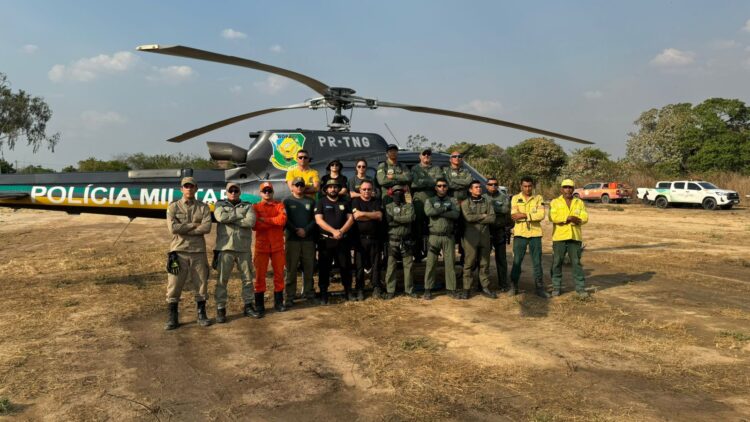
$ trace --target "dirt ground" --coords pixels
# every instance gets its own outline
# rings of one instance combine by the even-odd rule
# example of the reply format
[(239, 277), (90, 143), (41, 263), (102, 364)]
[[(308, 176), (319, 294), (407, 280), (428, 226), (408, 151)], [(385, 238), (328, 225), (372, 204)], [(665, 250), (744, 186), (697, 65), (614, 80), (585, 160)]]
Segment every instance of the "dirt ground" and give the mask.
[[(167, 333), (162, 329), (166, 318), (164, 258), (169, 239), (163, 220), (135, 219), (126, 230), (127, 218), (34, 211), (0, 211), (0, 285), (7, 300), (0, 310), (0, 420), (54, 420), (255, 421), (330, 420), (625, 421), (750, 420), (750, 210), (653, 209), (636, 205), (614, 206), (590, 205), (591, 222), (585, 227), (584, 263), (592, 299), (583, 301), (569, 293), (548, 302), (529, 294), (492, 300), (481, 297), (459, 302), (442, 295), (430, 302), (402, 297), (389, 301), (372, 300), (321, 307), (301, 305), (286, 313), (269, 312), (261, 321), (242, 317), (238, 278), (231, 281), (230, 323), (203, 328), (196, 325), (194, 305), (188, 294), (181, 307), (181, 328)], [(544, 267), (549, 271), (551, 227), (545, 222)], [(524, 265), (521, 287), (531, 291), (531, 267)], [(570, 293), (570, 268), (563, 273)], [(211, 297), (208, 316), (216, 314)]]

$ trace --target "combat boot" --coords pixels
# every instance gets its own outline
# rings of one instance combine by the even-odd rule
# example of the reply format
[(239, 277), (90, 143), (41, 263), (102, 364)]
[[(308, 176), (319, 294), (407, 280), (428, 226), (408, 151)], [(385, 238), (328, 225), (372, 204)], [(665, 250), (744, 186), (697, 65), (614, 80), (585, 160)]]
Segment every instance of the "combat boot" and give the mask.
[(395, 298), (395, 293), (391, 292), (387, 292), (385, 295), (384, 299), (387, 300), (391, 300)]
[(243, 312), (244, 316), (249, 317), (259, 318), (258, 314), (257, 313), (253, 307), (252, 303), (245, 303), (244, 306)]
[(379, 286), (375, 286), (372, 293), (372, 298), (379, 299), (383, 298), (382, 297), (382, 291), (380, 287)]
[(559, 289), (553, 288), (551, 295), (551, 297), (558, 297), (562, 294), (561, 289)]
[(584, 290), (579, 290), (581, 291), (577, 291), (577, 297), (580, 299), (587, 299), (591, 297), (591, 296), (588, 292)]
[(422, 299), (427, 300), (432, 300), (432, 294), (430, 289), (425, 289), (423, 294)]
[(545, 289), (543, 280), (535, 280), (535, 294), (539, 297), (546, 299), (550, 298), (550, 296)]
[(175, 329), (179, 327), (178, 316), (178, 302), (172, 302), (168, 304), (168, 320), (165, 326), (165, 330), (171, 330)]
[(509, 296), (515, 296), (519, 294), (519, 287), (517, 282), (513, 282), (509, 288), (508, 293)]
[(364, 293), (362, 289), (357, 289), (356, 296), (356, 300), (359, 301), (364, 301)]
[(226, 308), (217, 308), (216, 318), (216, 322), (219, 323), (225, 323), (227, 322), (226, 313)]
[(320, 296), (320, 305), (325, 306), (327, 306), (329, 303), (329, 296), (327, 291), (321, 291)]
[(488, 288), (483, 288), (481, 294), (486, 297), (491, 299), (495, 299), (497, 298), (497, 294), (493, 291), (492, 291)]
[(287, 309), (285, 305), (284, 304), (283, 295), (283, 291), (281, 292), (274, 292), (274, 307), (277, 312), (285, 312)]
[(463, 300), (468, 300), (470, 295), (469, 293), (469, 289), (464, 289), (460, 291), (460, 299)]
[(264, 318), (265, 312), (264, 297), (264, 293), (260, 292), (262, 293), (255, 293), (255, 315), (252, 316), (256, 318), (257, 319)]
[(197, 302), (197, 321), (199, 325), (203, 327), (207, 327), (211, 325), (211, 321), (208, 318), (206, 312), (206, 300)]

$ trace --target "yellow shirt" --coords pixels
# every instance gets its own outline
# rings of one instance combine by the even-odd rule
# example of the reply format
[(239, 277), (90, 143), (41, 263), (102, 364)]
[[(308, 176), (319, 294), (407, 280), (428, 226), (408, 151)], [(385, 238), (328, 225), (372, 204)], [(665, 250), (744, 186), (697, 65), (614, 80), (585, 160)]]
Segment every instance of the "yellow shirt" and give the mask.
[(543, 203), (543, 199), (541, 195), (532, 196), (528, 199), (524, 197), (522, 192), (513, 196), (511, 202), (511, 214), (522, 213), (527, 215), (526, 220), (519, 220), (515, 222), (513, 234), (518, 237), (542, 237), (542, 231), (541, 222), (544, 218), (545, 214)]
[(298, 169), (300, 168), (296, 166), (291, 169), (287, 171), (286, 178), (285, 180), (288, 182), (293, 181), (297, 177), (302, 177), (305, 181), (307, 187), (312, 187), (314, 183), (320, 183), (319, 175), (317, 170), (310, 168), (306, 170)]
[[(573, 240), (582, 241), (582, 225), (588, 223), (588, 216), (583, 200), (573, 197), (569, 208), (562, 195), (551, 201), (549, 219), (553, 224), (553, 241)], [(574, 216), (581, 219), (581, 225), (565, 223), (569, 216)]]

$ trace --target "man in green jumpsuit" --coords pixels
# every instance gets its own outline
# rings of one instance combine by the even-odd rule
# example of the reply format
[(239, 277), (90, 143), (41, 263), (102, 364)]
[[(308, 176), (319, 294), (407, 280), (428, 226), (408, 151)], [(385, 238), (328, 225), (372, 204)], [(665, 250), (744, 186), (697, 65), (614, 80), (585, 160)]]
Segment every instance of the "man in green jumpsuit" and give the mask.
[(424, 207), (427, 199), (435, 196), (435, 184), (437, 179), (444, 177), (443, 171), (440, 167), (431, 165), (432, 152), (430, 148), (422, 150), (420, 157), (420, 164), (413, 166), (411, 170), (413, 179), (411, 184), (412, 200), (416, 215), (415, 223), (413, 228), (415, 244), (415, 259), (417, 262), (426, 255), (426, 241), (428, 220), (425, 217)]
[(378, 184), (381, 189), (381, 193), (383, 204), (387, 204), (392, 198), (388, 196), (391, 189), (397, 185), (408, 187), (412, 181), (412, 177), (410, 172), (404, 164), (398, 163), (398, 148), (395, 144), (391, 144), (387, 147), (386, 154), (386, 161), (379, 163), (376, 173), (376, 179)]
[(292, 182), (292, 196), (285, 198), (283, 202), (287, 217), (287, 222), (285, 228), (286, 279), (284, 292), (285, 296), (284, 304), (286, 308), (291, 308), (297, 291), (297, 280), (298, 270), (301, 262), (303, 277), (303, 283), (302, 294), (310, 304), (315, 296), (313, 278), (315, 252), (316, 226), (314, 210), (316, 201), (305, 195), (307, 184), (302, 177), (296, 177)]
[(393, 201), (386, 206), (386, 213), (388, 224), (388, 238), (387, 247), (388, 261), (386, 275), (386, 284), (387, 290), (386, 299), (391, 299), (395, 296), (396, 284), (396, 274), (397, 259), (401, 257), (403, 265), (405, 293), (412, 297), (415, 297), (412, 275), (412, 264), (413, 260), (412, 253), (411, 227), (415, 217), (413, 204), (405, 202), (404, 193), (404, 187), (400, 185), (395, 185), (391, 188)]
[(432, 299), (431, 290), (435, 283), (435, 271), (438, 255), (442, 252), (444, 259), (446, 288), (449, 296), (456, 298), (456, 277), (454, 263), (455, 246), (454, 233), (454, 225), (460, 214), (460, 208), (455, 198), (448, 196), (448, 183), (445, 178), (441, 177), (436, 180), (435, 188), (436, 196), (425, 200), (424, 208), (425, 214), (429, 219), (429, 233), (425, 277), (425, 289), (423, 298), (427, 300)]
[(498, 179), (491, 177), (487, 179), (486, 189), (487, 193), (486, 195), (493, 207), (495, 214), (495, 220), (490, 226), (490, 239), (491, 247), (495, 252), (495, 260), (497, 272), (498, 286), (499, 290), (504, 292), (509, 290), (506, 251), (506, 227), (512, 225), (512, 221), (510, 217), (510, 201), (507, 195), (499, 191), (498, 186)]
[(477, 180), (470, 183), (469, 192), (470, 196), (461, 203), (461, 210), (466, 223), (462, 242), (465, 253), (465, 259), (463, 267), (463, 286), (462, 299), (468, 299), (473, 277), (473, 271), (477, 269), (477, 260), (479, 263), (479, 278), (482, 288), (482, 295), (493, 299), (497, 297), (495, 292), (490, 290), (489, 271), (490, 241), (490, 232), (489, 225), (495, 221), (495, 213), (492, 204), (482, 193), (481, 183)]

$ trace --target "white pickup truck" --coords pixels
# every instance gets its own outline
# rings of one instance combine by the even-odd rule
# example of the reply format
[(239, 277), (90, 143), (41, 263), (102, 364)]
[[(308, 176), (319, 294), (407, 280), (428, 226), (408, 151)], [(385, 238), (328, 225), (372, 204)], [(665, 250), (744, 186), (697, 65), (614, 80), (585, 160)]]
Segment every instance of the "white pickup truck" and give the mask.
[(665, 208), (672, 204), (685, 204), (700, 205), (707, 210), (713, 210), (718, 208), (725, 209), (730, 209), (735, 205), (739, 204), (740, 201), (738, 192), (728, 190), (720, 189), (711, 183), (703, 181), (661, 181), (657, 183), (655, 188), (637, 188), (637, 197), (645, 204), (653, 204), (660, 208)]

